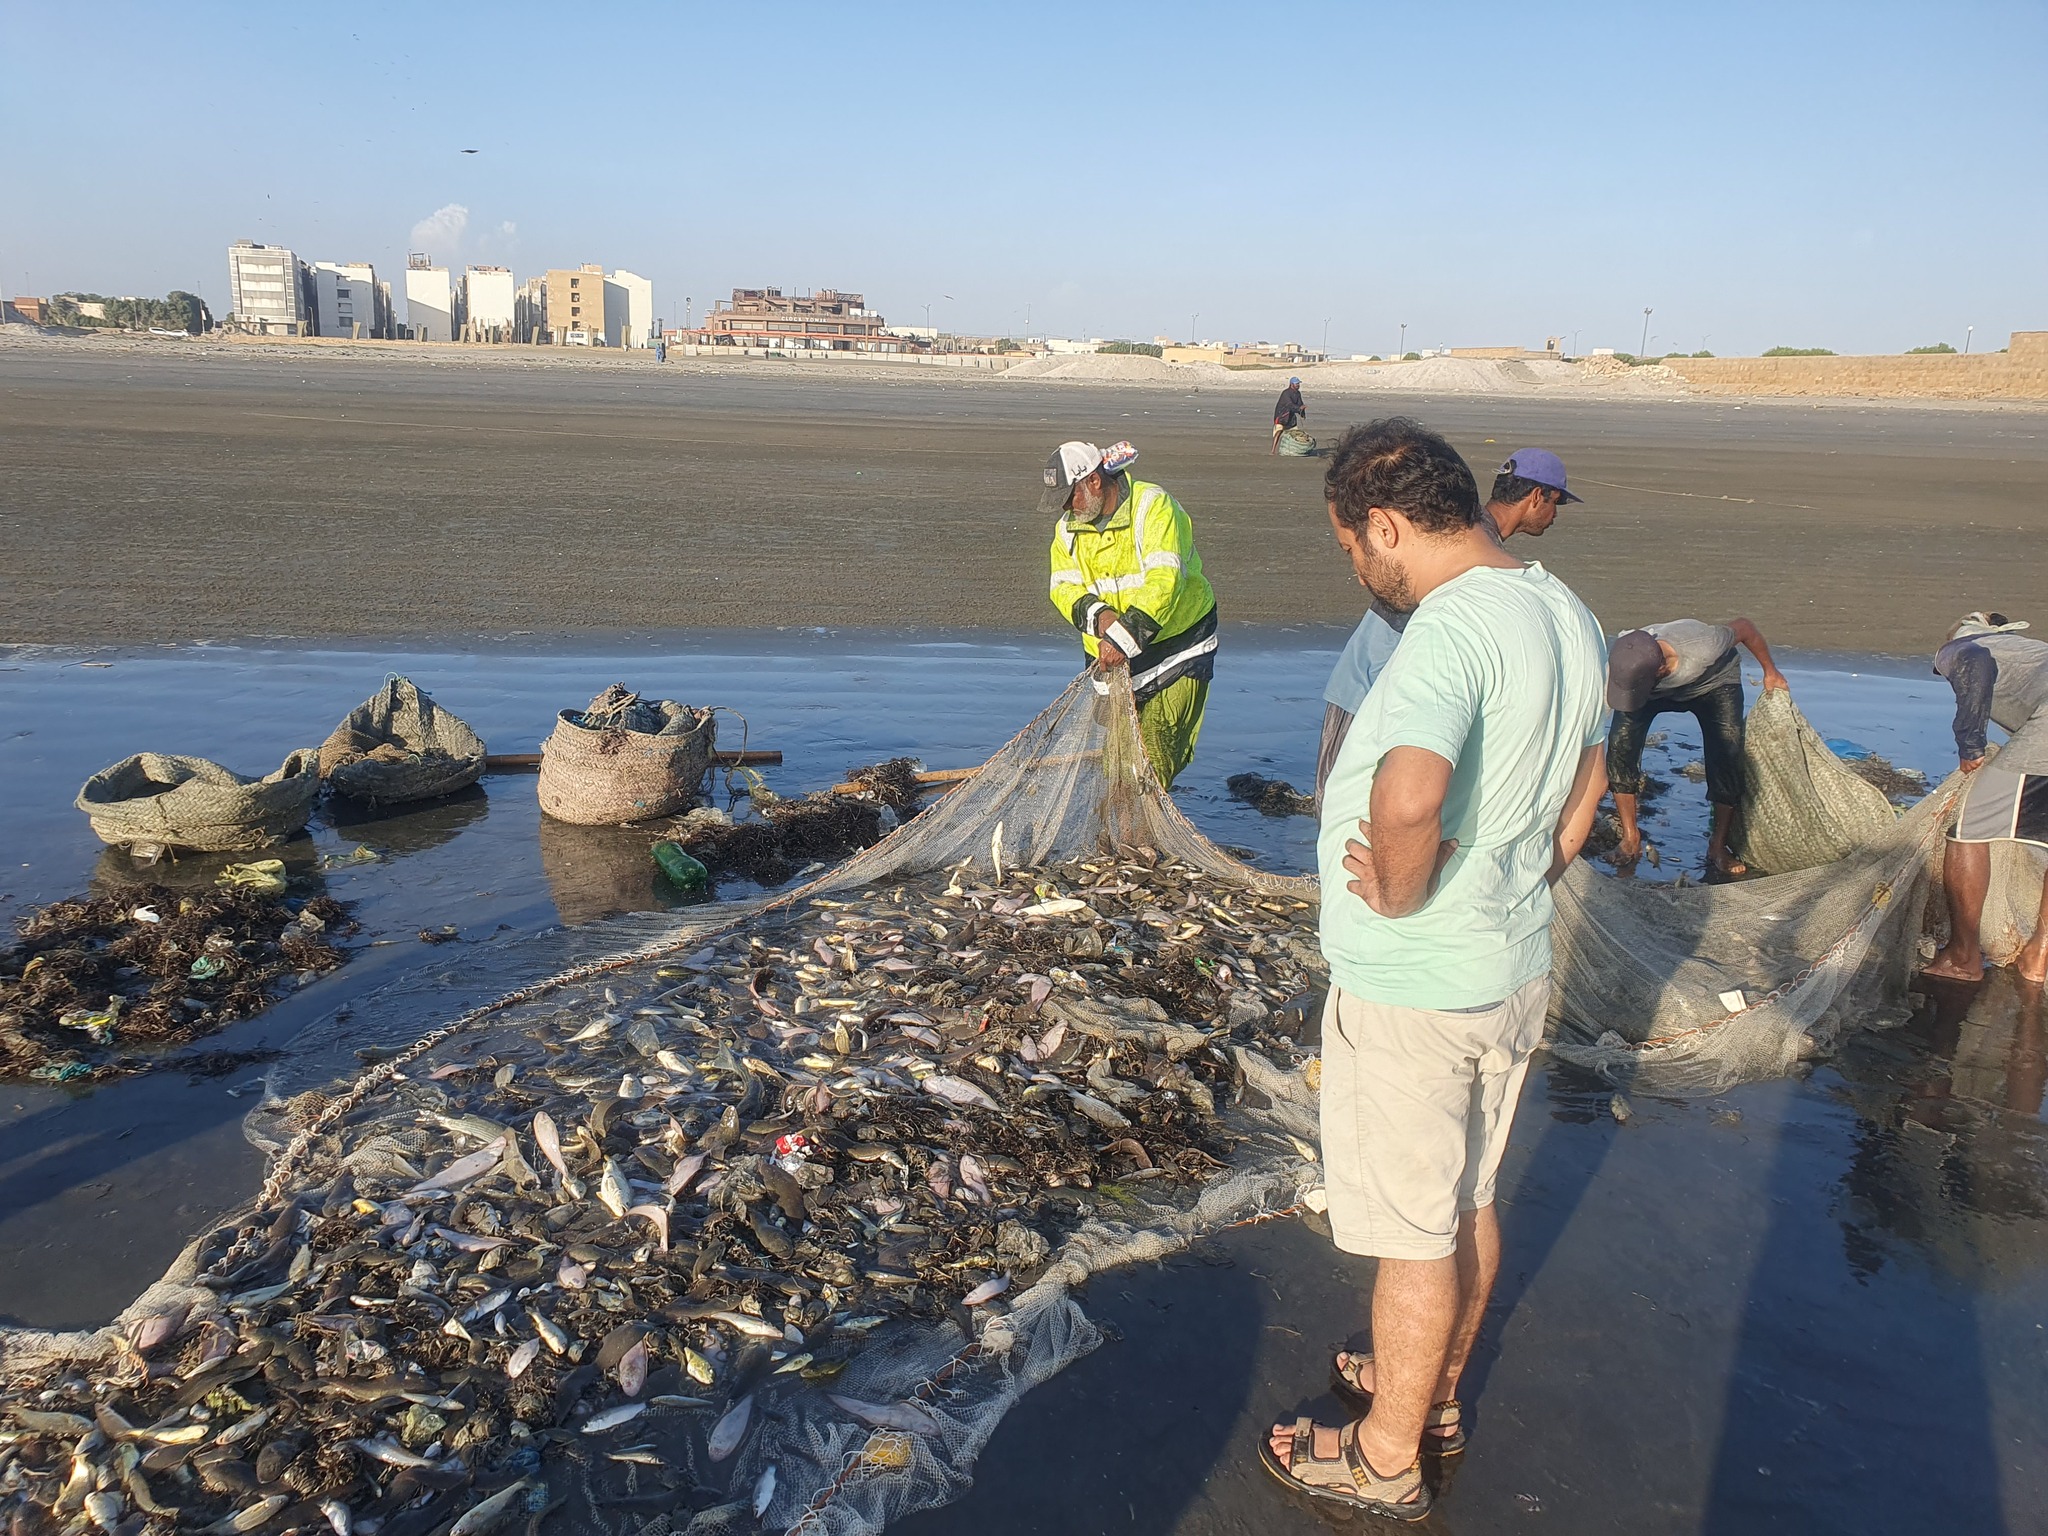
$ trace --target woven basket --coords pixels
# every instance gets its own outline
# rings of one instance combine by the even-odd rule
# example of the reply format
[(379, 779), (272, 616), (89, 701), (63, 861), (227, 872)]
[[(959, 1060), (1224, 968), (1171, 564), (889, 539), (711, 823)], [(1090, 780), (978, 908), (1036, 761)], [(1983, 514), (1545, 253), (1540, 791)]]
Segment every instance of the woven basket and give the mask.
[(441, 709), (409, 680), (394, 674), (381, 690), (344, 718), (320, 749), (320, 773), (334, 791), (376, 806), (445, 797), (475, 783), (484, 772), (486, 745), (464, 721)]
[(89, 816), (93, 831), (106, 843), (118, 846), (149, 844), (204, 851), (247, 851), (285, 840), (305, 827), (321, 785), (316, 753), (298, 749), (275, 772), (260, 779), (247, 779), (208, 759), (144, 752), (108, 767), (85, 782), (74, 803)]
[(691, 805), (710, 766), (715, 746), (714, 714), (668, 700), (643, 701), (616, 683), (583, 711), (561, 710), (555, 729), (543, 746), (538, 789), (541, 809), (549, 816), (578, 825), (618, 825), (673, 814)]

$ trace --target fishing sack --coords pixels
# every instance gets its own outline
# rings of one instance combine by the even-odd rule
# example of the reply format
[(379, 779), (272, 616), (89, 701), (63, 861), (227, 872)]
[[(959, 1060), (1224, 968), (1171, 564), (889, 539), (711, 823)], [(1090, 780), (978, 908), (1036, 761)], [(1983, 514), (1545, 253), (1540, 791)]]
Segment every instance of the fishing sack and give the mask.
[(104, 769), (86, 781), (74, 803), (89, 816), (93, 831), (106, 843), (119, 846), (150, 845), (200, 851), (247, 851), (283, 841), (305, 827), (321, 785), (317, 756), (312, 750), (296, 750), (274, 772), (260, 779), (249, 779), (204, 758), (143, 752)]
[(337, 792), (368, 803), (386, 805), (444, 797), (475, 783), (484, 772), (486, 745), (464, 721), (441, 709), (409, 680), (393, 674), (378, 692), (342, 719), (319, 751), (320, 776)]
[(1898, 816), (1883, 792), (1844, 765), (1801, 713), (1786, 690), (1765, 689), (1749, 712), (1745, 728), (1744, 787), (1736, 840), (1737, 856), (1756, 869), (1776, 875), (1827, 865), (1886, 835)]
[(586, 710), (561, 710), (555, 729), (543, 745), (538, 800), (545, 815), (579, 825), (615, 825), (671, 815), (693, 804), (716, 750), (714, 713), (668, 700), (647, 701), (616, 683), (594, 699)]

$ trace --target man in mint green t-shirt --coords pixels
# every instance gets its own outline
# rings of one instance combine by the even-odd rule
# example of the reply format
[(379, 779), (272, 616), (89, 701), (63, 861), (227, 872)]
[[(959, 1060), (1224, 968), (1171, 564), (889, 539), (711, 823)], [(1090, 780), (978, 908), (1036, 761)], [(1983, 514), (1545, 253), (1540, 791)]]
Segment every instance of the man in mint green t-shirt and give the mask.
[(1443, 437), (1399, 417), (1352, 430), (1334, 452), (1325, 481), (1335, 536), (1375, 599), (1409, 616), (1402, 640), (1357, 715), (1328, 780), (1320, 839), (1322, 947), (1333, 979), (1323, 1018), (1321, 1118), (1329, 1219), (1339, 1248), (1380, 1258), (1371, 1307), (1374, 1351), (1337, 1355), (1336, 1373), (1368, 1413), (1339, 1430), (1302, 1421), (1276, 1427), (1261, 1453), (1270, 1471), (1314, 1494), (1385, 1517), (1420, 1520), (1429, 1506), (1419, 1454), (1455, 1455), (1465, 1444), (1456, 1391), (1500, 1263), (1492, 1190), (1530, 1055), (1540, 1037), (1549, 993), (1551, 886), (1580, 850), (1604, 789), (1605, 647), (1596, 619), (1561, 581), (1507, 554), (1485, 526), (1471, 470)]

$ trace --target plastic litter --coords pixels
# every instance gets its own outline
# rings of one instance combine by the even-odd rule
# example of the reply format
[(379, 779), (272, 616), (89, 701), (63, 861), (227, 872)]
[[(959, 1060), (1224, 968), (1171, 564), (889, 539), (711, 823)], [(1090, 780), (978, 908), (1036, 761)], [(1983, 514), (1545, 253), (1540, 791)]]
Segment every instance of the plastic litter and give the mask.
[(231, 864), (222, 869), (216, 878), (216, 884), (225, 887), (245, 888), (263, 894), (282, 894), (287, 886), (284, 863), (277, 859), (268, 859)]
[(680, 889), (693, 890), (702, 888), (708, 881), (709, 873), (705, 865), (693, 857), (673, 841), (664, 841), (654, 845), (651, 852), (654, 861), (663, 875)]

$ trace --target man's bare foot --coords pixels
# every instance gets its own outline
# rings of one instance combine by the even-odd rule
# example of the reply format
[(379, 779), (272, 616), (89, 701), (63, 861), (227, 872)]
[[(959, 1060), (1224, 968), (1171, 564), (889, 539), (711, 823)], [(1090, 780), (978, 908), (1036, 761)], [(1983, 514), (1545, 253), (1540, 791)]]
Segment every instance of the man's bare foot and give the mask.
[(1979, 984), (1983, 979), (1984, 963), (1981, 951), (1970, 954), (1959, 954), (1944, 948), (1919, 973), (1926, 978)]
[(1718, 857), (1710, 855), (1708, 867), (1711, 873), (1725, 879), (1739, 879), (1747, 877), (1751, 871), (1745, 862), (1724, 851)]
[(2030, 945), (2019, 953), (2014, 962), (2014, 967), (2023, 980), (2037, 984), (2048, 982), (2048, 948), (2036, 948)]

